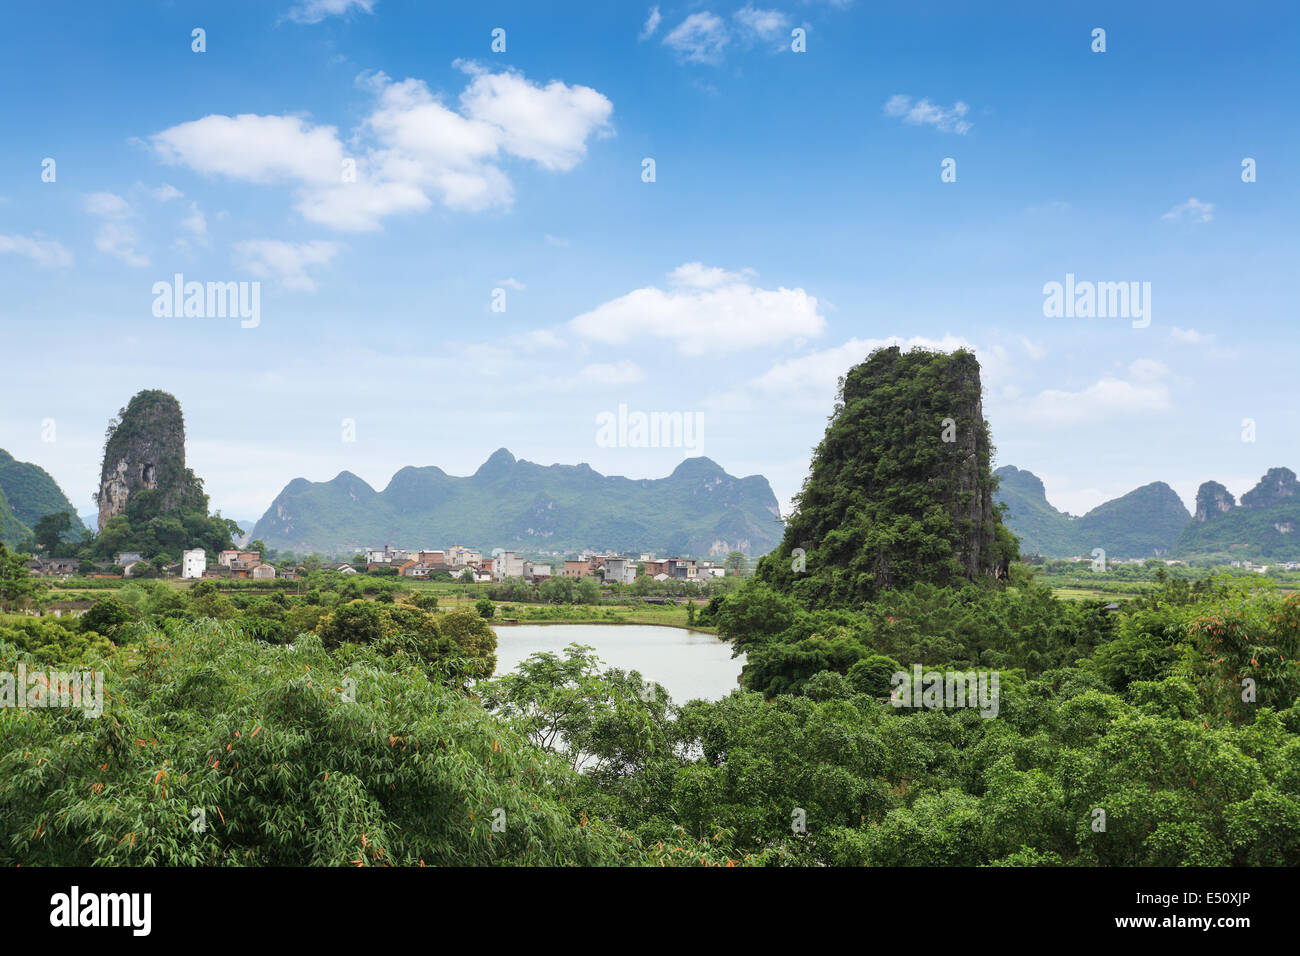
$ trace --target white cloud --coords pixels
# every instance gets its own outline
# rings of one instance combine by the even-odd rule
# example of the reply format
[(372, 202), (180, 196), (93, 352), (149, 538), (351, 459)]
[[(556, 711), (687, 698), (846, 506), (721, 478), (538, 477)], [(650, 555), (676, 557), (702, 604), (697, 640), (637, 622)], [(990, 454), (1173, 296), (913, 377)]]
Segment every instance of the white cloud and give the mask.
[(139, 241), (134, 229), (123, 222), (134, 214), (130, 205), (119, 195), (109, 192), (96, 192), (84, 196), (84, 207), (89, 214), (108, 220), (99, 229), (94, 240), (95, 249), (105, 254), (112, 256), (133, 267), (142, 267), (150, 264), (150, 259), (136, 248)]
[(132, 214), (131, 208), (124, 198), (111, 192), (98, 192), (85, 195), (84, 202), (85, 209), (89, 214), (106, 218), (126, 218)]
[(959, 100), (950, 107), (941, 107), (924, 98), (914, 102), (910, 96), (903, 94), (895, 94), (884, 105), (884, 115), (902, 119), (904, 123), (915, 125), (930, 125), (941, 131), (952, 132), (963, 135), (973, 127), (973, 123), (965, 119), (969, 109), (969, 105)]
[(609, 386), (634, 384), (645, 380), (645, 374), (635, 363), (626, 360), (615, 363), (598, 363), (585, 366), (578, 372), (577, 381), (582, 384)]
[(297, 23), (312, 24), (320, 22), (330, 16), (343, 16), (354, 10), (360, 10), (371, 14), (376, 0), (302, 0), (287, 11), (284, 18)]
[[(853, 338), (840, 345), (816, 351), (779, 362), (762, 374), (722, 397), (723, 403), (734, 407), (750, 405), (757, 399), (776, 400), (786, 407), (795, 407), (808, 411), (823, 411), (832, 407), (840, 378), (854, 366), (861, 363), (875, 350), (889, 346), (898, 346), (904, 351), (920, 348), (950, 352), (960, 348), (975, 351), (974, 346), (962, 337), (946, 335), (938, 339), (920, 336), (905, 339), (898, 337), (865, 339)], [(977, 356), (983, 365), (985, 356), (977, 351)]]
[(1047, 353), (1046, 348), (1034, 342), (1027, 337), (1021, 336), (1019, 340), (1021, 345), (1032, 360), (1037, 361), (1042, 359)]
[(312, 126), (300, 117), (247, 114), (232, 116), (213, 114), (200, 119), (183, 123), (165, 130), (148, 139), (158, 159), (171, 165), (185, 165), (201, 173), (260, 183), (298, 180), (307, 183), (323, 184), (339, 182), (341, 177), (343, 149), (334, 126)]
[(528, 352), (559, 349), (564, 347), (565, 343), (554, 331), (547, 329), (536, 329), (522, 335), (505, 339), (503, 343), (508, 346), (515, 346)]
[(343, 247), (338, 242), (315, 240), (303, 243), (294, 243), (277, 240), (262, 239), (242, 241), (234, 244), (233, 248), (236, 264), (258, 278), (278, 280), (286, 290), (316, 292), (315, 280), (308, 274), (308, 269), (327, 265)]
[(0, 254), (11, 253), (24, 256), (37, 265), (45, 268), (70, 266), (73, 262), (73, 255), (58, 241), (14, 235), (0, 235)]
[(609, 344), (622, 344), (643, 336), (671, 339), (681, 354), (693, 356), (751, 348), (808, 338), (823, 333), (826, 322), (818, 310), (818, 300), (800, 288), (762, 289), (751, 284), (752, 270), (733, 273), (695, 263), (682, 264), (670, 276), (670, 290), (642, 287), (572, 319), (568, 326), (584, 338)]
[(1144, 383), (1155, 382), (1169, 376), (1169, 369), (1164, 363), (1153, 359), (1138, 359), (1129, 364), (1129, 374), (1135, 381)]
[(1212, 344), (1215, 339), (1214, 334), (1202, 333), (1190, 328), (1185, 330), (1175, 326), (1169, 329), (1169, 338), (1179, 343), (1193, 345)]
[(549, 234), (546, 234), (544, 238), (547, 245), (555, 247), (566, 248), (570, 246), (570, 241), (567, 239)]
[(1160, 218), (1166, 221), (1203, 223), (1211, 221), (1214, 217), (1215, 204), (1203, 202), (1194, 197), (1190, 197), (1185, 202), (1175, 205)]
[(149, 190), (151, 197), (159, 202), (167, 202), (175, 199), (182, 198), (184, 194), (179, 190), (169, 184), (164, 184), (157, 188)]
[(656, 32), (662, 21), (662, 16), (660, 12), (660, 8), (656, 5), (651, 9), (643, 28), (638, 37), (639, 40), (646, 40)]
[(721, 59), (722, 53), (730, 39), (724, 21), (714, 14), (705, 11), (690, 14), (675, 28), (665, 36), (662, 42), (676, 52), (683, 60), (701, 63), (718, 63)]
[(768, 42), (782, 40), (781, 48), (784, 48), (784, 39), (788, 35), (790, 20), (786, 14), (776, 10), (761, 10), (748, 5), (733, 13), (733, 18), (740, 26), (742, 36), (747, 39)]
[(612, 102), (592, 88), (553, 81), (540, 87), (514, 71), (492, 74), (471, 63), (459, 64), (472, 78), (461, 96), (460, 112), (445, 106), (420, 79), (392, 80), (382, 72), (358, 76), (358, 86), (375, 96), (374, 106), (350, 141), (356, 148), (346, 150), (335, 126), (314, 125), (296, 116), (213, 115), (172, 127), (150, 138), (149, 144), (161, 161), (189, 166), (199, 172), (257, 183), (285, 182), (297, 185), (295, 208), (305, 219), (343, 230), (374, 231), (386, 216), (427, 210), (436, 198), (448, 207), (469, 210), (508, 206), (513, 200), (512, 184), (497, 163), (502, 153), (531, 161), (550, 171), (569, 171), (585, 157), (587, 138), (608, 133)]
[(542, 88), (530, 82), (518, 72), (491, 73), (473, 64), (466, 64), (465, 69), (474, 77), (460, 98), (463, 113), (472, 120), (488, 124), (495, 129), (495, 137), (504, 151), (535, 162), (550, 171), (569, 171), (585, 157), (587, 137), (607, 133), (612, 103), (595, 89), (581, 85), (569, 86), (555, 79)]
[(526, 291), (526, 285), (513, 277), (509, 277), (505, 279), (498, 280), (497, 285), (507, 287), (517, 291)]
[(182, 228), (199, 238), (206, 238), (207, 228), (206, 218), (197, 203), (191, 203), (191, 214), (181, 221)]
[(1028, 421), (1052, 425), (1067, 425), (1131, 416), (1136, 413), (1168, 411), (1171, 407), (1170, 394), (1164, 380), (1169, 374), (1168, 368), (1156, 360), (1140, 359), (1130, 364), (1128, 380), (1108, 376), (1078, 391), (1048, 389), (1010, 409), (1011, 414)]
[(110, 255), (133, 267), (143, 267), (150, 264), (149, 258), (137, 250), (138, 238), (133, 228), (118, 222), (109, 222), (102, 225), (94, 240), (95, 248), (105, 254)]

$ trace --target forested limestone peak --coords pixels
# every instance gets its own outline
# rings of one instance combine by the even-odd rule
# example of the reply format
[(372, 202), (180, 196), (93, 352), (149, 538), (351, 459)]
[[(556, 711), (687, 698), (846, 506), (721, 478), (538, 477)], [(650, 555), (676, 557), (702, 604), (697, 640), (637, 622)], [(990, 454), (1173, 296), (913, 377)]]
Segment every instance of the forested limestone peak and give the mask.
[(758, 574), (768, 582), (819, 604), (848, 604), (871, 599), (880, 591), (923, 581), (943, 585), (1004, 574), (1018, 549), (994, 506), (989, 431), (983, 416), (979, 365), (973, 353), (963, 350), (948, 353), (887, 347), (876, 351), (845, 375), (825, 436), (816, 451), (780, 548), (763, 561)]
[(185, 431), (180, 405), (174, 396), (159, 390), (144, 390), (133, 397), (108, 426), (97, 501), (99, 506), (98, 527), (101, 532), (112, 518), (126, 512), (129, 502), (144, 491), (152, 492), (151, 510), (157, 513), (169, 513), (191, 508), (204, 508), (201, 486), (185, 463)]

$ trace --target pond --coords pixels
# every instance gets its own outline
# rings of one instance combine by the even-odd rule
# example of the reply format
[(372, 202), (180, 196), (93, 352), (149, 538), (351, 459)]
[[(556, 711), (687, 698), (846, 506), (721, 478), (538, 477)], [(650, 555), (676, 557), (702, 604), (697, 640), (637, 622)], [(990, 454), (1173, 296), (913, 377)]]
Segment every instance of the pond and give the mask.
[(639, 671), (643, 678), (661, 684), (678, 706), (692, 699), (718, 700), (738, 687), (737, 679), (745, 662), (744, 656), (732, 658), (730, 644), (709, 633), (679, 628), (653, 625), (554, 624), (501, 626), (494, 628), (497, 636), (497, 676), (511, 670), (531, 654), (546, 650), (560, 656), (567, 645), (575, 643), (590, 645), (606, 667)]

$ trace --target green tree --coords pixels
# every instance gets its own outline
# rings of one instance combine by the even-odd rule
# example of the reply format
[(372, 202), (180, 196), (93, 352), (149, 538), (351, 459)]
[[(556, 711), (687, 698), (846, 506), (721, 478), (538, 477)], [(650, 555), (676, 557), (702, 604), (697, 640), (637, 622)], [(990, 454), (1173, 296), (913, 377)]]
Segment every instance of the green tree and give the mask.
[(471, 678), (485, 678), (492, 674), (496, 666), (496, 634), (476, 609), (461, 606), (439, 618), (442, 634), (455, 642), (469, 661), (468, 669), (463, 673)]
[(46, 583), (29, 572), (27, 556), (11, 551), (0, 541), (0, 606), (9, 609), (26, 607), (46, 589)]
[(123, 626), (138, 619), (138, 612), (116, 595), (97, 600), (82, 616), (80, 622), (83, 630), (100, 634), (110, 638), (115, 638)]
[[(0, 722), (0, 865), (47, 866), (341, 866), (575, 865), (725, 863), (727, 857), (705, 843), (679, 855), (636, 839), (573, 806), (580, 780), (563, 762), (530, 746), (522, 735), (466, 698), (396, 659), (359, 644), (348, 663), (325, 651), (316, 637), (299, 639), (292, 654), (253, 640), (234, 627), (205, 620), (150, 637), (142, 655), (152, 663), (128, 680), (110, 668), (105, 683), (114, 688), (111, 719), (83, 720), (60, 708), (25, 708)], [(194, 831), (191, 808), (207, 808), (206, 827)], [(0, 641), (0, 668), (12, 669), (15, 660)], [(31, 771), (36, 753), (44, 770)]]
[(42, 516), (37, 522), (33, 530), (33, 536), (39, 548), (46, 554), (54, 554), (60, 551), (64, 536), (70, 532), (72, 527), (72, 517), (66, 512), (61, 511)]

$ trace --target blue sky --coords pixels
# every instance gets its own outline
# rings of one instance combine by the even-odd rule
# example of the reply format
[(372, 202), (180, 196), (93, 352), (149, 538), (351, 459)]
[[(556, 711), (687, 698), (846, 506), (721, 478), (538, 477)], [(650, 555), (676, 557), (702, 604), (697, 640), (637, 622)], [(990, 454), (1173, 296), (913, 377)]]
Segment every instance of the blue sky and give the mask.
[[(798, 488), (832, 405), (837, 377), (884, 340), (976, 349), (998, 460), (1039, 473), (1054, 504), (1076, 514), (1149, 481), (1166, 480), (1190, 503), (1199, 482), (1216, 479), (1240, 495), (1272, 465), (1300, 468), (1297, 320), (1297, 14), (1293, 4), (1012, 4), (911, 3), (886, 10), (865, 2), (479, 3), (468, 11), (410, 0), (8, 5), (0, 22), (0, 305), (8, 399), (0, 405), (0, 448), (50, 469), (81, 511), (90, 510), (106, 420), (142, 387), (174, 392), (186, 412), (189, 460), (224, 514), (256, 519), (292, 477), (326, 480), (346, 468), (381, 489), (400, 466), (432, 464), (468, 475), (498, 446), (541, 464), (587, 462), (603, 473), (655, 478), (700, 452), (736, 475), (766, 474), (784, 507)], [(1082, 280), (1151, 283), (1151, 320), (1045, 317), (1043, 286), (1070, 273)], [(154, 316), (152, 287), (178, 273), (195, 282), (261, 282), (260, 320)], [(596, 416), (620, 407), (703, 416), (699, 448), (603, 447)], [(791, 51), (793, 29), (806, 31), (806, 52)], [(1106, 52), (1092, 52), (1094, 28), (1106, 30)], [(956, 160), (956, 182), (940, 181), (946, 158)], [(205, 30), (206, 52), (192, 51), (193, 28)], [(1256, 160), (1256, 182), (1241, 181), (1246, 157)], [(643, 182), (643, 159), (655, 160), (655, 182)], [(505, 52), (491, 50), (495, 28), (505, 30)]]

